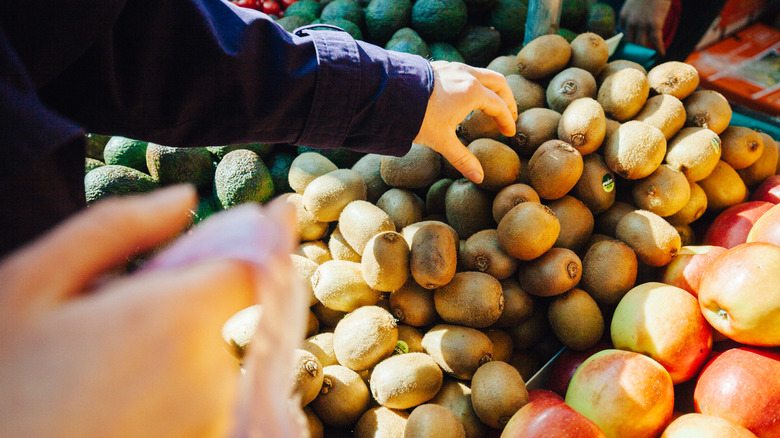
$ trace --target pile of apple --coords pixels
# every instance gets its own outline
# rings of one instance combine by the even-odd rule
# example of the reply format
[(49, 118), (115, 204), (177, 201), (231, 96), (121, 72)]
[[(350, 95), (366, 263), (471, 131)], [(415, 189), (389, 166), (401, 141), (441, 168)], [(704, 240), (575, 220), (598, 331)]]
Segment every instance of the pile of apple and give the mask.
[(780, 260), (780, 175), (768, 178), (755, 189), (750, 199), (724, 210), (709, 225), (702, 244), (685, 246), (661, 272), (659, 281), (638, 284), (621, 299), (612, 315), (609, 337), (586, 351), (563, 350), (551, 365), (543, 388), (531, 390), (531, 401), (515, 414), (505, 428), (502, 437), (704, 437), (780, 437)]

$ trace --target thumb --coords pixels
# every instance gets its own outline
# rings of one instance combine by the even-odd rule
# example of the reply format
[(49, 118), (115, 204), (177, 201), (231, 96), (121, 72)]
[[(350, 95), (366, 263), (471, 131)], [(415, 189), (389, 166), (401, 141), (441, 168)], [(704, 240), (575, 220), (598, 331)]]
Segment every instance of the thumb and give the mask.
[(484, 178), (484, 172), (481, 164), (474, 154), (469, 151), (467, 147), (462, 144), (454, 134), (448, 136), (443, 139), (439, 153), (457, 169), (460, 173), (473, 182), (477, 184), (481, 183)]
[(159, 190), (149, 194), (107, 199), (95, 203), (7, 259), (0, 266), (0, 284), (4, 285), (0, 303), (18, 306), (49, 303), (83, 291), (101, 274), (126, 262), (127, 258), (141, 251), (147, 250), (179, 233), (190, 222), (188, 210), (194, 207), (196, 200), (196, 193), (193, 187), (181, 185)]

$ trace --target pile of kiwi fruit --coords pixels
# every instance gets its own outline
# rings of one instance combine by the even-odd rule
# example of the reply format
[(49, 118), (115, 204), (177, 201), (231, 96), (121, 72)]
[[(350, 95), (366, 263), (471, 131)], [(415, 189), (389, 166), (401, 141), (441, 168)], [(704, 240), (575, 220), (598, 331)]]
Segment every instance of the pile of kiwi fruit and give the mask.
[[(306, 151), (293, 161), (289, 174), (290, 193), (281, 195), (296, 207), (300, 245), (292, 256), (297, 275), (311, 292), (307, 338), (301, 341), (292, 389), (308, 419), (311, 437), (496, 437), (515, 411), (528, 402), (527, 381), (562, 347), (586, 351), (604, 338), (614, 308), (627, 291), (641, 282), (652, 281), (683, 245), (697, 244), (697, 224), (744, 200), (751, 188), (778, 171), (778, 146), (769, 135), (730, 125), (731, 109), (723, 95), (700, 87), (696, 68), (681, 62), (665, 62), (649, 70), (628, 60), (610, 61), (605, 41), (594, 33), (583, 33), (569, 43), (559, 35), (546, 35), (528, 43), (502, 71), (514, 93), (519, 112), (515, 137), (504, 137), (492, 119), (475, 110), (456, 130), (460, 140), (480, 160), (486, 175), (479, 185), (464, 178), (436, 152), (415, 143), (403, 158), (368, 154), (349, 167), (340, 168), (322, 153)], [(259, 314), (256, 310), (237, 314), (222, 332), (240, 362)]]

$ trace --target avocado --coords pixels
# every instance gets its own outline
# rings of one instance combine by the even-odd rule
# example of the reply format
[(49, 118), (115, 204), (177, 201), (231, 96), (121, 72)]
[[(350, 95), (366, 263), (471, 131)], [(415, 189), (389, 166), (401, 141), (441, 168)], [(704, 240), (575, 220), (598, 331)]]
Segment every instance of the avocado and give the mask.
[(416, 30), (425, 41), (451, 41), (455, 39), (465, 27), (468, 19), (468, 13), (466, 3), (462, 0), (417, 0), (412, 7), (411, 27)]
[(319, 18), (323, 9), (323, 3), (315, 0), (299, 0), (285, 8), (285, 17), (294, 16), (300, 16), (305, 18), (310, 23)]
[(209, 187), (213, 181), (214, 169), (210, 152), (205, 147), (172, 147), (149, 143), (146, 152), (146, 162), (150, 175), (162, 185), (181, 183), (191, 183), (200, 188)]
[(371, 41), (377, 44), (384, 45), (397, 30), (404, 27), (409, 27), (411, 23), (412, 2), (409, 0), (372, 0), (365, 9), (365, 19), (367, 31)]
[(85, 157), (85, 174), (94, 169), (98, 167), (106, 165), (105, 164), (105, 163), (97, 159), (89, 157)]
[(217, 166), (214, 178), (214, 191), (220, 203), (221, 207), (226, 209), (242, 203), (251, 202), (264, 203), (274, 196), (274, 187), (270, 172), (262, 160), (255, 152), (243, 148), (230, 152), (224, 156)]
[(158, 183), (149, 175), (136, 169), (127, 166), (119, 165), (104, 165), (96, 168), (86, 174), (84, 179), (86, 202), (90, 203), (103, 198), (116, 195), (123, 195), (149, 192), (158, 187)]
[(192, 220), (193, 218), (193, 224), (200, 222), (215, 213), (222, 210), (220, 203), (212, 193), (210, 195), (200, 198), (195, 210), (191, 210)]
[(104, 160), (103, 152), (106, 144), (110, 140), (111, 136), (99, 135), (100, 134), (86, 133), (86, 140), (87, 144), (86, 149), (86, 157), (93, 158), (102, 161)]
[(287, 15), (274, 21), (280, 25), (287, 31), (292, 33), (296, 29), (302, 26), (307, 25), (311, 23), (306, 16), (300, 15)]
[(513, 45), (522, 41), (524, 37), (526, 19), (527, 15), (527, 4), (521, 0), (499, 0), (492, 10), (490, 23), (500, 34), (501, 44), (505, 46)]
[(270, 143), (243, 143), (239, 144), (220, 146), (207, 146), (206, 148), (214, 157), (217, 162), (223, 158), (228, 152), (239, 149), (246, 149), (251, 150), (256, 153), (262, 158), (264, 158), (272, 152), (274, 148), (274, 144)]
[(120, 136), (113, 136), (106, 144), (103, 152), (104, 160), (106, 164), (127, 166), (145, 173), (149, 172), (146, 165), (146, 150), (148, 143), (145, 141), (132, 139)]
[(559, 21), (560, 27), (568, 29), (582, 29), (584, 23), (588, 13), (587, 5), (585, 0), (562, 0), (560, 22)]
[[(358, 25), (351, 21), (341, 18), (331, 18), (327, 19), (319, 18), (310, 24), (314, 25), (311, 29), (318, 30), (323, 30), (338, 31), (329, 26), (335, 26), (346, 32), (356, 40), (363, 40), (363, 33)], [(324, 26), (315, 26), (321, 24)]]
[(291, 151), (279, 150), (272, 153), (265, 161), (270, 171), (276, 195), (293, 191), (288, 182), (288, 176), (291, 165), (296, 156), (296, 154)]
[(468, 65), (479, 67), (484, 67), (497, 56), (501, 43), (501, 39), (499, 31), (490, 26), (468, 26), (455, 45), (456, 49), (460, 52)]
[(336, 19), (342, 19), (347, 20), (357, 25), (361, 30), (365, 28), (365, 13), (363, 9), (356, 0), (334, 0), (323, 7), (320, 18), (326, 23)]
[(452, 44), (444, 42), (435, 42), (428, 45), (433, 60), (440, 60), (452, 62), (458, 62), (465, 63), (464, 58)]
[(411, 28), (402, 28), (395, 32), (394, 34), (385, 46), (385, 49), (400, 52), (415, 54), (429, 59), (431, 56), (430, 50), (425, 40), (415, 31)]
[(615, 15), (615, 11), (610, 5), (603, 3), (595, 3), (590, 9), (587, 17), (586, 26), (586, 30), (597, 34), (606, 40), (616, 34)]

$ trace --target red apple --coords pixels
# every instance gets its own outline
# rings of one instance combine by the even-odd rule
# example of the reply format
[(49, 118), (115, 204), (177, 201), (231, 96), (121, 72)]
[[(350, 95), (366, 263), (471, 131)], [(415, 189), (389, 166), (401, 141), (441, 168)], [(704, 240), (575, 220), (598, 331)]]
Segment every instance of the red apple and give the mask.
[(551, 365), (549, 374), (546, 381), (546, 387), (550, 390), (564, 397), (570, 381), (580, 364), (594, 353), (612, 347), (611, 343), (606, 340), (602, 340), (594, 346), (584, 351), (575, 351), (566, 347)]
[(512, 416), (501, 434), (501, 438), (607, 438), (597, 425), (561, 400), (554, 397), (548, 396), (531, 401), (522, 407)]
[(697, 413), (688, 413), (681, 416), (672, 421), (661, 436), (661, 438), (691, 438), (702, 437), (754, 438), (757, 436), (749, 430), (729, 420), (719, 417)]
[(727, 350), (719, 354), (705, 365), (698, 379), (694, 394), (694, 401), (697, 412), (724, 418), (734, 422), (748, 429), (759, 437), (780, 437), (780, 354), (763, 348), (749, 347), (740, 347)]
[(687, 291), (697, 297), (702, 275), (707, 266), (717, 257), (727, 250), (724, 247), (711, 245), (689, 245), (683, 247), (662, 270), (660, 280), (664, 283), (678, 287)]
[(634, 287), (623, 296), (614, 311), (610, 331), (612, 341), (615, 348), (645, 354), (659, 363), (668, 371), (675, 385), (694, 377), (706, 361), (713, 345), (712, 329), (702, 314), (697, 299), (684, 289), (658, 282), (649, 282)]
[(559, 399), (557, 400), (564, 401), (563, 396), (553, 391), (547, 389), (537, 388), (536, 389), (532, 389), (528, 391), (529, 395), (529, 402), (536, 400), (536, 399), (547, 398), (549, 397)]
[(780, 346), (780, 246), (761, 242), (743, 243), (730, 249), (712, 262), (704, 274), (699, 291), (699, 302), (702, 313), (709, 323), (719, 332), (736, 341), (744, 344), (762, 346)]
[(764, 201), (776, 204), (780, 203), (780, 175), (774, 175), (767, 178), (757, 186), (751, 195), (750, 199), (753, 201)]
[(571, 381), (565, 398), (565, 402), (598, 425), (607, 436), (614, 437), (649, 438), (659, 436), (670, 421), (674, 407), (674, 391), (671, 377), (664, 367), (654, 360), (642, 354), (616, 349), (607, 349), (596, 353), (583, 362), (577, 370)]
[(761, 216), (756, 222), (751, 229), (746, 240), (748, 242), (765, 242), (780, 245), (780, 204), (777, 204)]
[(731, 206), (716, 216), (708, 228), (702, 241), (702, 244), (719, 246), (730, 248), (739, 244), (746, 242), (750, 230), (759, 218), (772, 207), (775, 205), (770, 202), (760, 201), (750, 201)]

